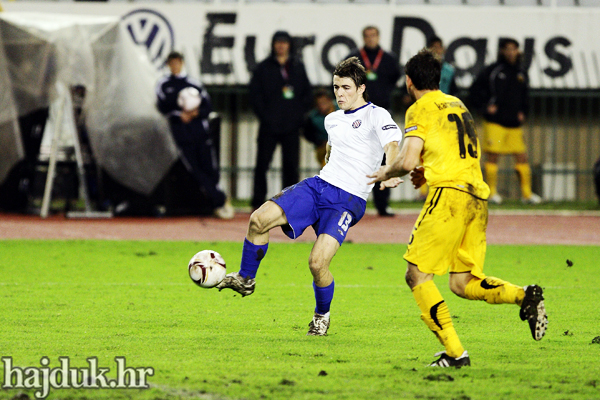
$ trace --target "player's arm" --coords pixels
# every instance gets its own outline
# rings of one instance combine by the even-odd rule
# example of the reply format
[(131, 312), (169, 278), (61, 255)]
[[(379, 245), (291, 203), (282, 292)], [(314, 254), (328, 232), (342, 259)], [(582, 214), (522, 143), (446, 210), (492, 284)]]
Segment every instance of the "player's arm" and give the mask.
[(424, 142), (421, 138), (413, 136), (407, 136), (404, 140), (398, 155), (390, 162), (368, 177), (374, 179), (368, 183), (373, 183), (379, 181), (385, 181), (393, 177), (401, 177), (407, 174), (417, 167), (420, 163), (420, 156), (423, 149)]
[(327, 164), (329, 160), (329, 158), (331, 151), (331, 147), (329, 143), (326, 144), (326, 148), (325, 163)]
[[(400, 151), (399, 141), (393, 141), (388, 143), (384, 146), (384, 151), (386, 156), (386, 160), (394, 160), (398, 155)], [(389, 161), (386, 161), (386, 164), (389, 164)]]
[[(393, 141), (388, 143), (384, 146), (384, 150), (386, 157), (386, 165), (388, 162), (388, 160), (394, 160), (398, 155), (400, 151), (399, 143), (397, 141)], [(380, 190), (384, 190), (386, 188), (391, 188), (396, 187), (404, 181), (397, 177), (393, 177), (386, 180), (382, 182), (381, 181)]]

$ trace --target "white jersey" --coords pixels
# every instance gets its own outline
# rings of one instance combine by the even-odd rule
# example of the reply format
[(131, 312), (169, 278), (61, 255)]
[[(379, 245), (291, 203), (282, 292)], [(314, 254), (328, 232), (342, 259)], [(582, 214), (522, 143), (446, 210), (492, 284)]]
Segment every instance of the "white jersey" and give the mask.
[(380, 167), (384, 154), (383, 146), (391, 142), (400, 142), (402, 138), (402, 133), (388, 111), (369, 102), (360, 108), (348, 111), (338, 110), (326, 116), (325, 121), (325, 127), (328, 133), (328, 144), (332, 147), (328, 162), (319, 173), (319, 177), (331, 184), (350, 193), (366, 200), (373, 186), (368, 184), (371, 179), (366, 177)]

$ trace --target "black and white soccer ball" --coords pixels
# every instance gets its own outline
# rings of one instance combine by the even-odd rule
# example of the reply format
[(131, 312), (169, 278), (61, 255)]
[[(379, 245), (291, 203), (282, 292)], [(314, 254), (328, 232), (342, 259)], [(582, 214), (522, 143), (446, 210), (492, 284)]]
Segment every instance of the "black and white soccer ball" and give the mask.
[(226, 274), (226, 264), (222, 256), (218, 252), (211, 250), (203, 250), (194, 255), (191, 259), (188, 266), (189, 275), (193, 282), (199, 286), (205, 288), (212, 288), (219, 284), (224, 278)]
[(201, 105), (201, 99), (200, 92), (194, 87), (189, 86), (179, 91), (177, 101), (178, 105), (185, 111), (192, 111), (196, 109)]

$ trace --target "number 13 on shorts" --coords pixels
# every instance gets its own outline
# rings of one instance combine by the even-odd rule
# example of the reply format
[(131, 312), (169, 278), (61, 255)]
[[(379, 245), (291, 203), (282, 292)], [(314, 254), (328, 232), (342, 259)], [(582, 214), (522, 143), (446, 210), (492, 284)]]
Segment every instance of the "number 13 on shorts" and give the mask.
[(346, 211), (345, 211), (340, 218), (338, 222), (338, 226), (346, 233), (352, 221), (352, 215)]

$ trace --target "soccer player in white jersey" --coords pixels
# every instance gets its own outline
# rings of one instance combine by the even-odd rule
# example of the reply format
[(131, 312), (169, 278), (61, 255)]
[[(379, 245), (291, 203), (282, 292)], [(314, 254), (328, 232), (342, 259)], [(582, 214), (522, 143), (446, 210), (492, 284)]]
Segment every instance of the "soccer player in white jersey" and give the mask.
[[(330, 321), (330, 307), (334, 291), (334, 280), (329, 268), (330, 262), (343, 242), (350, 227), (356, 224), (365, 213), (366, 201), (372, 187), (367, 176), (378, 168), (385, 153), (388, 160), (393, 160), (398, 155), (402, 133), (387, 111), (369, 102), (366, 90), (366, 71), (355, 56), (339, 63), (333, 74), (333, 89), (339, 109), (326, 117), (325, 126), (328, 133), (326, 164), (317, 176), (310, 177), (284, 190), (266, 202), (251, 215), (243, 248), (240, 271), (231, 273), (216, 287), (220, 289), (229, 288), (245, 296), (253, 293), (255, 288), (255, 277), (260, 263), (267, 251), (270, 230), (279, 226), (288, 237), (294, 239), (300, 236), (307, 227), (312, 226), (317, 236), (308, 261), (312, 275), (316, 304), (313, 319), (309, 325), (308, 335), (326, 336)], [(399, 178), (391, 178), (389, 187), (400, 182)]]

